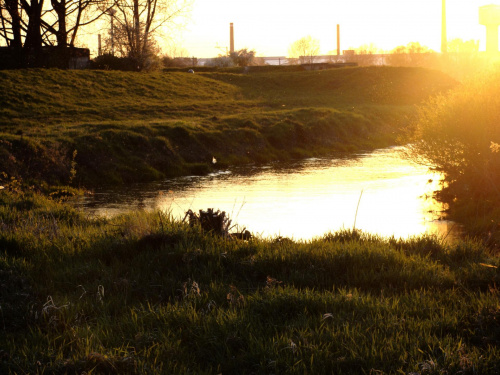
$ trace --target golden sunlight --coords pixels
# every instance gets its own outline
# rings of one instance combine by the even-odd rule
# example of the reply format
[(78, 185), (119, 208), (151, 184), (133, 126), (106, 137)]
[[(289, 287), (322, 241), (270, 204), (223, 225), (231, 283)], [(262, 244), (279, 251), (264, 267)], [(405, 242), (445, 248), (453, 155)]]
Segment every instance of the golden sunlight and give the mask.
[[(340, 24), (341, 49), (348, 49), (371, 44), (382, 50), (389, 51), (400, 45), (405, 45), (411, 42), (417, 42), (439, 52), (441, 45), (441, 18), (442, 2), (438, 0), (429, 0), (405, 2), (396, 0), (381, 0), (376, 2), (365, 0), (355, 0), (347, 2), (335, 2), (323, 0), (312, 0), (306, 3), (297, 1), (273, 0), (257, 0), (250, 4), (236, 1), (220, 0), (198, 0), (195, 5), (192, 18), (192, 23), (184, 33), (182, 46), (193, 56), (214, 57), (222, 51), (215, 46), (223, 47), (229, 44), (229, 23), (233, 21), (235, 30), (235, 49), (246, 48), (255, 49), (260, 56), (286, 56), (289, 45), (296, 40), (307, 35), (320, 40), (320, 53), (325, 54), (336, 49), (336, 25)], [(485, 27), (479, 24), (478, 13), (479, 7), (490, 2), (482, 0), (448, 0), (446, 4), (447, 12), (447, 34), (448, 40), (459, 38), (465, 40), (480, 40), (480, 48), (484, 51), (486, 34)]]

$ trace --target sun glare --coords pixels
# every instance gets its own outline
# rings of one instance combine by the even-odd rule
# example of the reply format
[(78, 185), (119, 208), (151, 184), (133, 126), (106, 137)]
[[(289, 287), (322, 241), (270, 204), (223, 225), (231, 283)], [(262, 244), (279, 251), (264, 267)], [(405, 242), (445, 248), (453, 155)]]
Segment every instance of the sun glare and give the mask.
[[(195, 3), (191, 22), (183, 35), (182, 46), (192, 55), (203, 57), (212, 57), (224, 51), (229, 44), (229, 23), (234, 22), (235, 49), (248, 48), (256, 50), (259, 56), (283, 56), (287, 54), (288, 47), (296, 40), (308, 35), (320, 40), (321, 53), (326, 54), (336, 50), (336, 24), (340, 25), (341, 50), (371, 45), (388, 52), (397, 46), (417, 42), (436, 51), (440, 51), (441, 41), (441, 18), (442, 2), (438, 0), (407, 1), (393, 0), (382, 0), (375, 2), (367, 0), (357, 0), (346, 2), (335, 2), (324, 0), (312, 0), (305, 2), (278, 0), (256, 0), (250, 4), (239, 1), (217, 0), (199, 0)], [(485, 50), (485, 28), (478, 23), (478, 8), (490, 2), (482, 0), (447, 0), (447, 39), (480, 40), (480, 49)]]

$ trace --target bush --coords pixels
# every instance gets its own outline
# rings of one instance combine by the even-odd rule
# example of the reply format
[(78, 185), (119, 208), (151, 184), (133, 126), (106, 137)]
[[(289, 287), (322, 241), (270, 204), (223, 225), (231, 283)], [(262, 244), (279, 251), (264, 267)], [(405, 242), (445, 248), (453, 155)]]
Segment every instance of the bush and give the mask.
[(233, 61), (230, 57), (220, 56), (219, 57), (211, 59), (206, 62), (205, 66), (221, 68), (231, 67), (235, 66)]
[(488, 196), (499, 194), (500, 180), (500, 128), (497, 123), (500, 116), (500, 70), (470, 81), (454, 90), (449, 95), (435, 98), (419, 109), (418, 119), (414, 136), (412, 142), (412, 148), (417, 156), (423, 156), (445, 174), (446, 180), (451, 187), (456, 187), (466, 191), (470, 195)]
[(91, 62), (91, 69), (102, 70), (110, 70), (133, 71), (138, 71), (139, 63), (135, 59), (127, 57), (119, 57), (109, 54), (104, 54), (97, 57)]

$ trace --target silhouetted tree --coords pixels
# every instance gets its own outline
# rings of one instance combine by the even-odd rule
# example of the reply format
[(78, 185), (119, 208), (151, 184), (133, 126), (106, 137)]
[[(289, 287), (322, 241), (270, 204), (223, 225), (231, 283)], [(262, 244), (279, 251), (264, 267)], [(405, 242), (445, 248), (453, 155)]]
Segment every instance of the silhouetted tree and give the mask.
[(49, 46), (56, 45), (64, 49), (68, 46), (74, 46), (77, 33), (80, 28), (97, 20), (105, 12), (96, 6), (99, 4), (103, 4), (105, 0), (52, 0), (48, 1), (42, 0), (1, 0), (0, 5), (0, 38), (14, 53), (19, 59), (24, 60), (18, 62), (20, 66), (25, 64), (37, 66), (43, 64), (40, 60), (40, 52), (43, 46)]
[(234, 52), (230, 54), (230, 57), (233, 62), (236, 66), (244, 67), (252, 65), (255, 58), (255, 53), (257, 53), (253, 50), (249, 50), (245, 48)]
[(404, 46), (399, 46), (392, 50), (390, 55), (388, 56), (387, 61), (388, 65), (401, 66), (428, 66), (432, 64), (428, 61), (434, 58), (434, 51), (427, 47), (421, 45), (417, 42), (411, 42)]
[(114, 42), (117, 47), (120, 54), (135, 59), (140, 70), (146, 67), (149, 59), (158, 54), (159, 50), (156, 46), (155, 38), (163, 27), (171, 26), (176, 26), (178, 21), (186, 16), (189, 12), (192, 4), (191, 0), (112, 0), (113, 8), (114, 12), (112, 16), (115, 25), (114, 36)]

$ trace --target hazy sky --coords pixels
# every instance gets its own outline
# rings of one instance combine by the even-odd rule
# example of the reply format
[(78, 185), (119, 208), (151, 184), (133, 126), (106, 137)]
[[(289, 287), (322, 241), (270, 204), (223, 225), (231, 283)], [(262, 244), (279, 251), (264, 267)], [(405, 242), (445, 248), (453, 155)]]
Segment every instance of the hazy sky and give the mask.
[[(191, 19), (177, 44), (184, 48), (190, 56), (203, 57), (212, 57), (229, 47), (229, 23), (234, 22), (235, 49), (247, 48), (256, 50), (258, 56), (286, 56), (290, 44), (304, 36), (310, 35), (320, 41), (321, 53), (325, 54), (336, 49), (336, 25), (340, 23), (341, 50), (372, 43), (379, 48), (390, 50), (397, 46), (417, 41), (437, 51), (440, 51), (441, 35), (441, 0), (309, 0), (305, 1), (291, 0), (195, 0)], [(458, 38), (480, 40), (480, 48), (484, 51), (485, 41), (485, 27), (478, 24), (478, 6), (492, 4), (492, 0), (447, 0), (447, 25), (448, 39)]]

